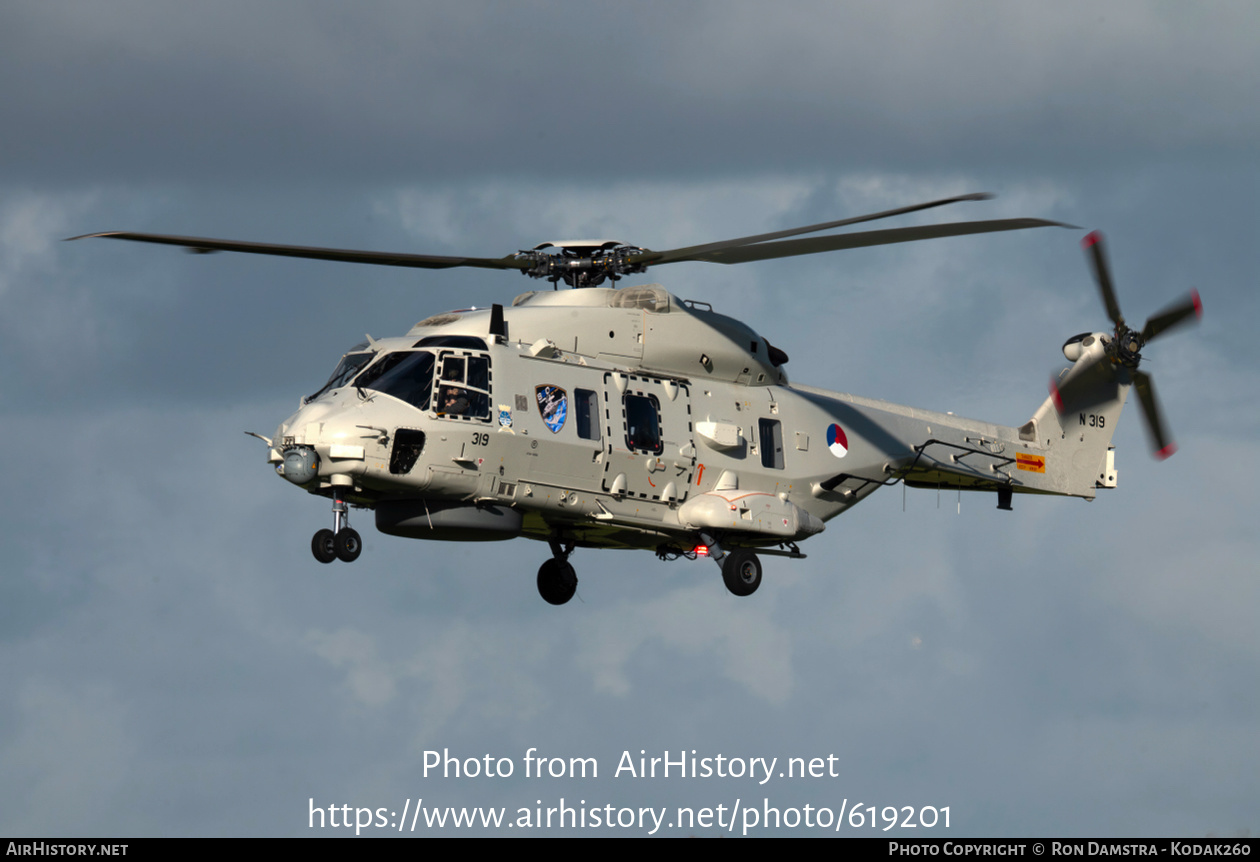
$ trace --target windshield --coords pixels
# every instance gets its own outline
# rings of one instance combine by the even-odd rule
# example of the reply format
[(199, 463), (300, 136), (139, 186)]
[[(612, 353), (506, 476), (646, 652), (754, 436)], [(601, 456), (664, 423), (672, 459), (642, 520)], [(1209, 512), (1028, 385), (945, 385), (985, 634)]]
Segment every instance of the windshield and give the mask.
[(374, 390), (402, 400), (422, 410), (428, 410), (433, 384), (434, 355), (426, 351), (397, 351), (386, 355), (363, 374), (356, 384), (360, 388)]
[(331, 390), (347, 385), (350, 381), (371, 359), (375, 355), (371, 351), (361, 353), (347, 353), (343, 357), (326, 384), (314, 394), (306, 398), (307, 402), (313, 401)]

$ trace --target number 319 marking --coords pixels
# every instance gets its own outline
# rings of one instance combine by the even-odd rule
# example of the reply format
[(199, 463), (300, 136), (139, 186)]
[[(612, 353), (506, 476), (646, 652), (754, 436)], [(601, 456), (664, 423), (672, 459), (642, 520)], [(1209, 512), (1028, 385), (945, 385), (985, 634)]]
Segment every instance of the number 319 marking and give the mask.
[(475, 446), (483, 446), (488, 445), (489, 437), (489, 433), (474, 433), (472, 444)]

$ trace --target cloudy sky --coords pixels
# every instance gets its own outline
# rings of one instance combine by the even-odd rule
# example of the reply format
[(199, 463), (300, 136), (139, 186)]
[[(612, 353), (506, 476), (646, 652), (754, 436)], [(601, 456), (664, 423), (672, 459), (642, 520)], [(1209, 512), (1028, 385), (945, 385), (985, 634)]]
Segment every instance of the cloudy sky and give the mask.
[[(15, 2), (0, 5), (0, 433), (7, 454), (0, 514), (0, 835), (310, 835), (310, 807), (474, 806), (524, 808), (704, 808), (949, 807), (950, 829), (893, 829), (887, 836), (1234, 835), (1260, 832), (1260, 662), (1257, 489), (1260, 190), (1260, 11), (1253, 3), (388, 3)], [(1092, 501), (1017, 498), (1014, 512), (996, 512), (993, 499), (888, 488), (807, 542), (807, 561), (769, 560), (759, 593), (734, 599), (709, 561), (662, 563), (645, 553), (578, 551), (579, 597), (560, 609), (542, 603), (533, 584), (543, 544), (434, 545), (383, 536), (358, 512), (367, 550), (353, 567), (315, 563), (308, 538), (330, 520), (327, 503), (277, 480), (247, 429), (269, 433), (364, 334), (391, 335), (444, 308), (502, 301), (533, 286), (508, 273), (420, 272), (61, 239), (103, 230), (137, 230), (371, 249), (496, 256), (554, 238), (596, 235), (663, 248), (817, 222), (976, 190), (998, 194), (918, 221), (1035, 216), (1105, 230), (1122, 306), (1135, 321), (1197, 286), (1206, 317), (1147, 352), (1180, 453), (1155, 463), (1132, 405), (1116, 435), (1119, 487)], [(794, 381), (1015, 425), (1039, 406), (1066, 337), (1107, 323), (1079, 246), (1081, 232), (1053, 228), (728, 267), (691, 263), (653, 274), (673, 292), (748, 321), (789, 353)], [(692, 753), (711, 758), (834, 757), (834, 777), (645, 779), (614, 775), (621, 755)], [(424, 766), (426, 750), (509, 760), (511, 777), (445, 778)], [(596, 759), (598, 778), (525, 777), (528, 749), (550, 757)], [(662, 827), (657, 834), (741, 834), (729, 826)], [(636, 826), (585, 834), (646, 834)]]

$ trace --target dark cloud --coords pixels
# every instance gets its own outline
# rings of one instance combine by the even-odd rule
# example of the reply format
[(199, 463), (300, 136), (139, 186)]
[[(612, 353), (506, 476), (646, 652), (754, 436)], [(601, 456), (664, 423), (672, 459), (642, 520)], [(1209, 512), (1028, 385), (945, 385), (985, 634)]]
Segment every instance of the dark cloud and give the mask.
[[(307, 835), (308, 804), (531, 806), (581, 798), (598, 805), (866, 804), (950, 806), (953, 835), (1253, 833), (1259, 643), (1254, 628), (1256, 385), (1257, 168), (1255, 13), (1250, 6), (923, 4), (502, 4), (219, 4), (198, 10), (139, 3), (6, 3), (0, 15), (0, 366), (0, 438), (6, 446), (0, 663), (9, 694), (0, 711), (0, 832), (53, 835)], [(728, 596), (709, 562), (661, 564), (644, 554), (579, 552), (580, 598), (558, 610), (538, 601), (532, 579), (546, 547), (532, 542), (456, 546), (383, 537), (356, 511), (367, 549), (353, 570), (309, 559), (310, 533), (329, 522), (328, 505), (274, 478), (250, 429), (268, 433), (363, 334), (393, 335), (440, 308), (498, 302), (540, 284), (497, 273), (412, 271), (178, 251), (64, 236), (123, 229), (387, 250), (497, 255), (565, 236), (611, 236), (659, 248), (804, 224), (975, 190), (1001, 196), (921, 219), (1039, 216), (1105, 229), (1124, 312), (1137, 321), (1197, 285), (1207, 306), (1203, 325), (1153, 346), (1149, 365), (1183, 451), (1156, 465), (1131, 405), (1116, 436), (1120, 487), (1091, 502), (1021, 498), (1010, 514), (981, 499), (889, 488), (809, 541), (804, 562), (773, 561), (754, 599)], [(790, 354), (793, 380), (1008, 423), (1023, 422), (1043, 399), (1064, 338), (1106, 322), (1073, 230), (1047, 229), (729, 267), (684, 263), (648, 277), (755, 325)], [(804, 781), (642, 781), (611, 777), (622, 751), (838, 758), (840, 778)], [(530, 746), (548, 755), (597, 757), (599, 780), (446, 780), (422, 774), (425, 749), (521, 758)]]
[(571, 177), (726, 174), (774, 169), (870, 169), (890, 162), (932, 170), (944, 163), (1016, 172), (1112, 168), (1154, 155), (1245, 161), (1260, 132), (1248, 103), (1257, 67), (1248, 35), (1260, 21), (1249, 4), (1217, 5), (1208, 14), (1125, 3), (1100, 12), (1090, 4), (1038, 8), (904, 3), (894, 9), (825, 3), (790, 3), (772, 15), (756, 4), (493, 4), (257, 5), (228, 3), (191, 10), (137, 2), (91, 7), (52, 3), (8, 5), (0, 73), (11, 85), (4, 107), (7, 181), (76, 182), (99, 180), (264, 185), (315, 175), (326, 185), (424, 181), (491, 175)]

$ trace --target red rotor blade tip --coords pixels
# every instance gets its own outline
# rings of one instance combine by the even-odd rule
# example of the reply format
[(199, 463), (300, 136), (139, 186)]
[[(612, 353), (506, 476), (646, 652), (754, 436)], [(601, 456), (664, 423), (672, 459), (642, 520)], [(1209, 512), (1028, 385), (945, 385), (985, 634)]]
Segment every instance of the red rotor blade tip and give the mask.
[(1082, 247), (1086, 249), (1090, 248), (1101, 240), (1103, 235), (1098, 231), (1092, 231), (1083, 238), (1082, 243)]
[(1049, 384), (1049, 392), (1057, 411), (1062, 413), (1064, 409), (1063, 402), (1056, 381), (1052, 378)]
[(1196, 317), (1197, 318), (1201, 319), (1203, 311), (1200, 296), (1197, 289), (1192, 288), (1191, 292), (1191, 296), (1195, 311)]
[(1174, 442), (1169, 444), (1155, 453), (1155, 457), (1159, 460), (1165, 460), (1177, 451), (1177, 446)]

